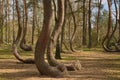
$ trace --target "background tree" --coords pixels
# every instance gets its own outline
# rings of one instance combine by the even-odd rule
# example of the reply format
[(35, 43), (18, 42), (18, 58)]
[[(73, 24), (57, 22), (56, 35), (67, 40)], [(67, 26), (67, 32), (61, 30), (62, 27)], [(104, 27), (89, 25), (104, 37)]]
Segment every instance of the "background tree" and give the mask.
[(86, 0), (83, 0), (83, 35), (82, 40), (82, 44), (84, 45), (88, 44), (86, 42)]
[(36, 15), (37, 11), (36, 13), (37, 5), (37, 0), (33, 0), (33, 20), (32, 33), (32, 44), (34, 44), (34, 35), (36, 23), (36, 22), (37, 13)]
[(92, 2), (93, 1), (89, 0), (89, 19), (88, 23), (89, 25), (88, 30), (89, 40), (88, 44), (88, 48), (91, 48), (92, 44), (92, 32), (91, 29), (92, 31), (91, 22), (91, 15), (92, 17), (91, 12), (92, 14), (91, 7)]
[(102, 0), (99, 1), (99, 0), (97, 1), (99, 2), (98, 7), (98, 11), (97, 24), (97, 45), (99, 42), (99, 31), (100, 33), (99, 28), (99, 24), (100, 12), (101, 8)]
[(17, 59), (22, 62), (25, 63), (34, 63), (34, 60), (32, 59), (23, 59), (18, 52), (18, 46), (19, 46), (22, 34), (22, 28), (23, 28), (21, 24), (21, 18), (20, 11), (19, 7), (18, 0), (15, 0), (16, 6), (16, 10), (18, 18), (18, 31), (17, 36), (14, 42), (12, 48), (13, 46), (13, 53), (16, 58)]

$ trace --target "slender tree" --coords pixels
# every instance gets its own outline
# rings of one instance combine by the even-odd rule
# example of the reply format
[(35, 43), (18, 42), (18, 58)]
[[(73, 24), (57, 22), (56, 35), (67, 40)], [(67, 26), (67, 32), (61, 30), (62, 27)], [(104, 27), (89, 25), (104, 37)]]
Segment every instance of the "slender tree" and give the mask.
[(25, 63), (34, 63), (34, 60), (32, 59), (28, 59), (30, 58), (26, 59), (23, 59), (18, 52), (18, 47), (20, 43), (21, 38), (22, 34), (21, 36), (22, 32), (22, 28), (21, 21), (20, 11), (19, 7), (18, 0), (15, 0), (16, 5), (16, 9), (18, 20), (18, 31), (17, 36), (13, 44), (13, 53), (16, 58), (17, 59), (22, 62)]
[(67, 5), (67, 0), (65, 0), (64, 7), (65, 5), (64, 14), (65, 14), (64, 17), (64, 21), (62, 26), (61, 39), (61, 52), (63, 52), (63, 43), (65, 30), (66, 19), (66, 15)]
[(3, 15), (4, 9), (4, 0), (2, 0), (0, 3), (0, 43), (3, 43), (3, 31), (4, 19), (4, 13)]
[(88, 44), (86, 42), (86, 0), (83, 0), (83, 31), (82, 40), (82, 44), (84, 45)]
[(119, 38), (118, 43), (120, 43), (120, 0), (118, 1), (119, 11), (118, 9), (119, 13), (118, 15), (119, 15), (118, 21), (119, 29), (118, 27), (119, 31)]
[(8, 7), (7, 12), (8, 12), (7, 16), (8, 20), (8, 24), (7, 22), (8, 26), (7, 25), (8, 29), (8, 33), (7, 31), (8, 37), (8, 43), (10, 43), (11, 37), (10, 33), (11, 35), (10, 30), (11, 30), (10, 25), (11, 27), (10, 22), (10, 0), (7, 0)]
[(34, 35), (36, 23), (36, 17), (37, 13), (36, 15), (37, 3), (36, 5), (37, 1), (35, 0), (33, 0), (33, 20), (32, 33), (32, 44), (34, 44)]
[[(20, 44), (20, 48), (26, 51), (32, 51), (32, 47), (27, 45), (26, 46), (26, 41), (25, 37), (26, 39), (27, 29), (28, 17), (28, 12), (27, 7), (26, 0), (23, 0), (24, 6), (24, 11), (22, 12), (25, 12), (25, 19), (24, 18), (23, 16), (23, 21), (25, 20), (25, 22), (23, 22), (23, 27), (22, 31), (23, 29), (23, 33), (22, 38)], [(24, 15), (24, 14), (23, 13), (23, 15)]]
[[(61, 55), (59, 54), (61, 53), (60, 49), (61, 51), (60, 47), (61, 49), (60, 44), (60, 33), (59, 36), (57, 40), (56, 48), (55, 57), (57, 59), (61, 59)], [(57, 18), (57, 10), (55, 0), (53, 0), (54, 8), (55, 21), (55, 25), (56, 24), (58, 19)]]
[(74, 24), (74, 30), (72, 35), (70, 39), (70, 48), (74, 53), (75, 51), (73, 48), (73, 43), (75, 36), (77, 28), (77, 26), (75, 16), (73, 12), (72, 7), (69, 0), (67, 0), (68, 2), (68, 4), (70, 8), (73, 20)]
[(5, 31), (5, 40), (7, 44), (8, 42), (8, 0), (6, 0), (5, 3), (7, 6), (5, 7), (5, 11), (6, 15), (5, 13), (6, 17), (5, 22), (5, 28), (6, 26)]
[(101, 1), (97, 0), (99, 1), (98, 10), (98, 14), (97, 21), (97, 45), (99, 42), (99, 24), (100, 16), (100, 12), (102, 0), (99, 0)]
[(92, 46), (92, 33), (91, 29), (92, 31), (91, 26), (91, 12), (92, 14), (91, 8), (92, 0), (89, 0), (89, 15), (88, 19), (89, 17), (88, 25), (89, 23), (88, 30), (89, 40), (88, 44), (88, 48), (91, 48)]
[(61, 53), (60, 40), (60, 35), (57, 40), (56, 48), (55, 57), (57, 59), (61, 59)]
[(15, 40), (15, 0), (13, 0), (13, 44)]

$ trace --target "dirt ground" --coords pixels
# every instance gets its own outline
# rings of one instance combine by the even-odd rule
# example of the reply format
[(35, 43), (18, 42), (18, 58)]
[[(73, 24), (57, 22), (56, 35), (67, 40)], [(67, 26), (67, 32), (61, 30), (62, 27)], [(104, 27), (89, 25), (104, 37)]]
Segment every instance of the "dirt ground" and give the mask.
[(71, 62), (75, 60), (80, 60), (82, 67), (81, 71), (76, 71), (78, 72), (73, 71), (69, 72), (70, 76), (70, 78), (52, 78), (45, 76), (40, 75), (35, 65), (33, 64), (25, 64), (21, 63), (12, 56), (12, 54), (9, 54), (10, 58), (8, 58), (7, 54), (0, 53), (0, 80), (54, 80), (52, 79), (57, 80), (120, 80), (120, 53), (108, 53), (101, 51), (100, 52), (96, 51), (83, 51), (75, 53), (72, 54), (68, 54), (62, 53), (62, 58), (64, 59), (60, 61), (65, 63), (67, 62)]

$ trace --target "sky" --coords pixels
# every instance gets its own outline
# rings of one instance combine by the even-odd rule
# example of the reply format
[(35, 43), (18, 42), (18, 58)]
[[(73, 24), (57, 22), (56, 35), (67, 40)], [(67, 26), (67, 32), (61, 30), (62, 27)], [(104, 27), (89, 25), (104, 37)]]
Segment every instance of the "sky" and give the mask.
[[(107, 0), (102, 0), (102, 4), (104, 4), (104, 9), (108, 10), (108, 5)], [(112, 12), (115, 16), (116, 13), (115, 12), (115, 5), (112, 5)], [(119, 17), (119, 12), (118, 14), (118, 19)], [(113, 17), (115, 17), (114, 15)]]
[(102, 0), (102, 4), (104, 5), (104, 9), (108, 9), (108, 7), (107, 0)]
[(107, 4), (107, 0), (102, 0), (102, 4)]

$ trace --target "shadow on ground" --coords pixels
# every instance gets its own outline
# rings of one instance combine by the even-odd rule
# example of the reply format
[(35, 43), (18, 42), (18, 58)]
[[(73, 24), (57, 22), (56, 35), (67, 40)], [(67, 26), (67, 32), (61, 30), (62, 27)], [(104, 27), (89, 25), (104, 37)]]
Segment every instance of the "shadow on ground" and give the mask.
[[(112, 54), (106, 55), (108, 54), (101, 52), (103, 53), (96, 54), (96, 52), (88, 53), (89, 52), (85, 52), (83, 53), (69, 54), (69, 55), (67, 54), (63, 54), (63, 58), (64, 57), (62, 62), (67, 63), (74, 60), (79, 59), (81, 62), (82, 67), (81, 71), (73, 71), (69, 72), (70, 76), (70, 78), (58, 78), (61, 80), (69, 80), (67, 79), (74, 80), (87, 80), (85, 79), (90, 80), (120, 80), (120, 55), (118, 54)], [(33, 64), (23, 64), (19, 62), (15, 59), (0, 59), (0, 80), (40, 80), (38, 79), (45, 80), (50, 80), (54, 79), (59, 80), (55, 78), (51, 78), (47, 76), (44, 76), (40, 75), (40, 74), (37, 69), (35, 65)]]

